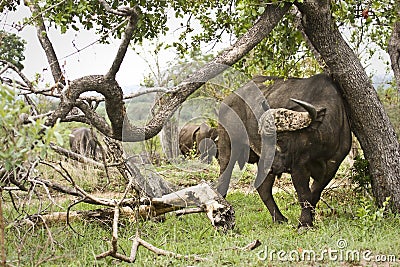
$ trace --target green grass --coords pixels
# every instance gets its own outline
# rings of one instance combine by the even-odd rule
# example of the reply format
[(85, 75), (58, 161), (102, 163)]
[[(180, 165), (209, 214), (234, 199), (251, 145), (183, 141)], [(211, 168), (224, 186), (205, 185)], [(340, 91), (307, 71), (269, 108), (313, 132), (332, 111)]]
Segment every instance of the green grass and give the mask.
[[(378, 209), (368, 197), (363, 193), (353, 191), (352, 187), (348, 186), (327, 190), (323, 196), (324, 202), (319, 202), (314, 228), (299, 232), (297, 227), (300, 208), (290, 187), (286, 191), (275, 194), (276, 202), (290, 222), (283, 224), (275, 224), (256, 192), (245, 193), (246, 190), (232, 190), (227, 199), (235, 208), (236, 224), (234, 229), (225, 234), (219, 232), (212, 227), (205, 214), (192, 214), (179, 217), (167, 214), (164, 222), (149, 221), (135, 222), (126, 219), (122, 220), (123, 225), (119, 229), (119, 253), (129, 255), (131, 246), (129, 239), (139, 229), (141, 238), (162, 249), (185, 255), (196, 255), (209, 259), (203, 262), (156, 255), (143, 247), (139, 248), (135, 266), (339, 266), (381, 266), (384, 262), (370, 262), (363, 260), (363, 253), (370, 257), (378, 255), (400, 258), (400, 217), (386, 210)], [(110, 249), (111, 226), (109, 222), (90, 222), (78, 221), (72, 223), (73, 230), (64, 224), (53, 225), (48, 228), (41, 226), (11, 226), (6, 229), (7, 259), (12, 266), (34, 266), (38, 263), (42, 266), (129, 266), (110, 257), (96, 261), (94, 256)], [(210, 171), (197, 176), (192, 173), (185, 176), (175, 166), (170, 174), (175, 181), (190, 177), (190, 184), (201, 179), (210, 180), (215, 179), (214, 166), (210, 167)], [(318, 256), (331, 250), (331, 260), (326, 253), (323, 260), (287, 261), (285, 257), (278, 258), (284, 254), (299, 255), (303, 252), (311, 253), (311, 250)], [(247, 187), (249, 178), (254, 171), (250, 166), (243, 175), (235, 180), (236, 186)], [(257, 239), (261, 242), (261, 246), (252, 251), (243, 251), (238, 249)], [(18, 214), (6, 205), (5, 218), (17, 218)], [(360, 261), (345, 257), (348, 252), (360, 252)], [(73, 210), (98, 208), (87, 204), (78, 204)], [(65, 199), (59, 203), (63, 208), (54, 208), (54, 210), (64, 210), (71, 202)], [(283, 178), (277, 183), (288, 184), (287, 178)], [(338, 247), (338, 243), (346, 243), (345, 248)], [(163, 166), (163, 169), (167, 177), (167, 167)], [(384, 266), (394, 266), (393, 262)], [(32, 210), (39, 208), (32, 206)]]

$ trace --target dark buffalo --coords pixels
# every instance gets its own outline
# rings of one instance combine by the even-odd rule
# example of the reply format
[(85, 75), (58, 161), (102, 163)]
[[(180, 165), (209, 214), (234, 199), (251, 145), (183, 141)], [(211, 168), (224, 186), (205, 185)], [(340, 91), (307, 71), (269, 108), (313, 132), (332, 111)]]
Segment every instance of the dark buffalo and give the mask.
[(204, 123), (200, 125), (192, 125), (188, 124), (184, 126), (181, 130), (179, 134), (179, 149), (183, 155), (187, 155), (195, 151), (196, 155), (200, 155), (201, 160), (211, 163), (213, 157), (217, 155), (217, 148), (216, 144), (217, 138), (217, 129), (211, 127)]
[[(279, 222), (287, 221), (280, 211), (273, 198), (272, 189), (275, 178), (283, 173), (290, 173), (302, 209), (299, 226), (312, 226), (314, 210), (323, 190), (334, 176), (339, 166), (351, 148), (351, 133), (343, 102), (337, 86), (327, 74), (320, 74), (307, 79), (297, 79), (279, 80), (269, 87), (261, 86), (256, 90), (254, 83), (250, 83), (224, 99), (220, 109), (218, 133), (219, 137), (218, 146), (220, 170), (220, 176), (217, 187), (218, 191), (225, 196), (228, 189), (233, 167), (236, 161), (242, 169), (246, 162), (259, 164), (255, 185), (260, 196), (267, 207), (274, 221)], [(293, 113), (305, 114), (304, 109), (308, 111), (307, 115), (310, 119), (306, 127), (301, 129), (291, 129), (292, 125), (286, 126), (278, 125), (279, 119), (275, 118), (272, 123), (276, 129), (276, 135), (267, 126), (260, 126), (263, 121), (263, 114), (268, 114), (262, 107), (265, 99), (271, 108), (268, 113), (277, 114), (282, 110), (288, 110)], [(310, 189), (310, 177), (314, 178)]]
[(70, 135), (69, 139), (71, 151), (94, 159), (97, 159), (101, 154), (99, 146), (98, 146), (95, 138), (92, 133), (90, 129), (84, 127), (80, 127), (80, 128), (73, 129)]

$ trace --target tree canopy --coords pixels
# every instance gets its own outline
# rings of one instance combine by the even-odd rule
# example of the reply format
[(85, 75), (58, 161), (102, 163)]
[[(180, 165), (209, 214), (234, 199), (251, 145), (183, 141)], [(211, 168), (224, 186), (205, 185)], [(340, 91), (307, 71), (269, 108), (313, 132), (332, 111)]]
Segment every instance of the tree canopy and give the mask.
[[(134, 44), (141, 45), (144, 40), (151, 40), (170, 33), (170, 29), (179, 33), (179, 38), (169, 43), (164, 43), (165, 47), (174, 47), (181, 55), (201, 49), (205, 45), (212, 48), (218, 42), (232, 42), (241, 36), (250, 28), (269, 5), (282, 2), (276, 0), (268, 1), (233, 0), (215, 1), (181, 1), (171, 0), (149, 1), (82, 1), (66, 0), (64, 1), (36, 1), (41, 5), (38, 11), (48, 22), (48, 26), (55, 26), (63, 33), (70, 29), (78, 30), (82, 28), (95, 30), (101, 37), (101, 42), (107, 42), (108, 38), (121, 38), (127, 22), (125, 17), (116, 15), (122, 12), (123, 7), (134, 7), (140, 14), (132, 39)], [(307, 76), (307, 67), (311, 73), (321, 72), (321, 65), (315, 62), (315, 55), (302, 34), (298, 12), (294, 11), (285, 14), (281, 21), (268, 37), (258, 44), (253, 51), (234, 66), (251, 75), (263, 72), (270, 75), (297, 76)], [(345, 1), (332, 1), (332, 13), (337, 21), (339, 27), (348, 34), (348, 41), (360, 57), (367, 58), (371, 57), (378, 48), (386, 50), (392, 26), (397, 17), (394, 0), (364, 2), (359, 0)], [(8, 1), (0, 6), (1, 10), (16, 10), (18, 1)], [(109, 10), (116, 10), (111, 17)], [(31, 19), (23, 23), (32, 23)]]
[(25, 41), (15, 34), (6, 32), (4, 30), (0, 30), (0, 60), (3, 60), (8, 62), (14, 65), (21, 71), (24, 67), (22, 63), (22, 62), (25, 58), (24, 54), (23, 54), (25, 47)]

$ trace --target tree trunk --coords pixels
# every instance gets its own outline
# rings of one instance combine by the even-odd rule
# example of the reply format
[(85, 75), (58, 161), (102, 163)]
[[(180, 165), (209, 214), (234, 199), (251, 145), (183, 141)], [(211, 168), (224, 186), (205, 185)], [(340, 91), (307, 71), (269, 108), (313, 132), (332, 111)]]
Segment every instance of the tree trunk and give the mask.
[(163, 150), (168, 160), (173, 160), (177, 158), (179, 154), (178, 153), (178, 127), (177, 122), (174, 118), (170, 118), (170, 120), (165, 123), (162, 131), (161, 132), (161, 142)]
[[(398, 91), (400, 92), (400, 21), (396, 21), (393, 26), (391, 37), (390, 37), (388, 45), (388, 51), (391, 61), (391, 66), (394, 73), (394, 77), (396, 81)], [(400, 4), (398, 4), (397, 10), (398, 18), (400, 18)]]
[(371, 82), (359, 60), (340, 34), (330, 12), (330, 1), (324, 0), (307, 0), (296, 4), (302, 13), (302, 19), (307, 35), (326, 63), (334, 79), (340, 85), (343, 97), (347, 105), (348, 113), (352, 128), (360, 143), (368, 162), (372, 180), (373, 192), (378, 204), (382, 204), (389, 195), (395, 208), (400, 212), (400, 159), (399, 144), (395, 132)]

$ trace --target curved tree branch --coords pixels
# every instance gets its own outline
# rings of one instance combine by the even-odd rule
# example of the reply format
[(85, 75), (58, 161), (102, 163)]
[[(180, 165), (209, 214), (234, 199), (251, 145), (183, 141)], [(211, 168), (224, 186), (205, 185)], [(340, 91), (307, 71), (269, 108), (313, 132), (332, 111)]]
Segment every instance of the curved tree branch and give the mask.
[(133, 15), (136, 11), (135, 9), (127, 7), (123, 7), (116, 9), (118, 10), (112, 9), (112, 7), (104, 0), (98, 0), (101, 5), (103, 6), (106, 11), (112, 14), (120, 16), (129, 16)]
[[(132, 142), (145, 140), (151, 138), (160, 132), (163, 126), (173, 114), (178, 107), (194, 92), (206, 82), (221, 73), (239, 60), (267, 36), (289, 9), (292, 5), (287, 3), (282, 6), (276, 5), (269, 5), (256, 23), (237, 42), (199, 70), (187, 78), (179, 85), (174, 88), (172, 92), (164, 94), (158, 103), (155, 116), (143, 127), (137, 127), (131, 124), (127, 118), (126, 113), (126, 109), (123, 100), (123, 91), (115, 80), (115, 75), (124, 56), (130, 39), (129, 35), (133, 29), (127, 30), (121, 45), (118, 55), (122, 55), (120, 59), (116, 59), (110, 72), (106, 76), (98, 75), (93, 75), (80, 78), (73, 81), (63, 89), (60, 99), (61, 101), (58, 107), (49, 118), (45, 125), (49, 126), (54, 125), (58, 118), (65, 119), (68, 114), (75, 105), (79, 105), (77, 101), (82, 93), (90, 91), (94, 91), (103, 95), (105, 99), (106, 112), (111, 122), (111, 129), (104, 123), (104, 119), (100, 120), (98, 115), (86, 109), (86, 114), (97, 120), (96, 127), (101, 132), (106, 135), (115, 139)], [(133, 17), (127, 27), (134, 27), (135, 20)]]
[[(292, 5), (286, 2), (282, 7), (275, 5), (269, 5), (256, 23), (232, 46), (224, 51), (210, 62), (206, 64), (199, 70), (188, 77), (182, 83), (175, 87), (173, 93), (166, 94), (158, 101), (158, 105), (155, 109), (157, 113), (147, 124), (142, 130), (128, 124), (124, 135), (124, 141), (138, 141), (143, 138), (148, 139), (160, 132), (163, 126), (173, 114), (178, 107), (194, 92), (209, 80), (215, 77), (238, 61), (247, 53), (266, 37), (281, 19)], [(141, 135), (136, 135), (139, 129)]]

